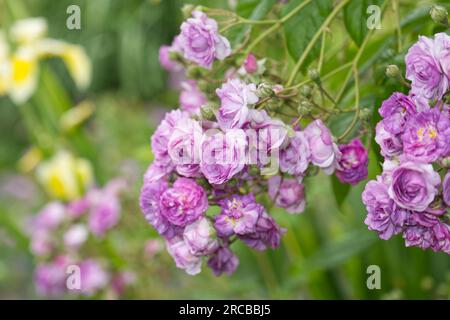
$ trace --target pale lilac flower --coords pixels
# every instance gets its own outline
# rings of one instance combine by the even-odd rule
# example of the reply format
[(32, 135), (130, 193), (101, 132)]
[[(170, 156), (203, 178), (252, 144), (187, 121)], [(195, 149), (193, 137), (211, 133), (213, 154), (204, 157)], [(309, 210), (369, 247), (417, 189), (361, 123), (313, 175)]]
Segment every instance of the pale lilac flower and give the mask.
[(385, 130), (393, 134), (398, 134), (403, 132), (406, 121), (410, 116), (417, 113), (419, 108), (417, 108), (414, 101), (411, 97), (407, 96), (402, 93), (398, 92), (394, 92), (389, 98), (384, 101), (379, 109), (380, 115), (384, 118), (383, 123)]
[(378, 232), (380, 238), (386, 240), (390, 238), (394, 235), (402, 232), (406, 221), (409, 215), (408, 211), (396, 205), (394, 201), (389, 197), (387, 185), (378, 179), (377, 181), (373, 180), (368, 182), (362, 195), (362, 199), (368, 212), (367, 216), (364, 222), (368, 226), (369, 230), (373, 230)]
[(287, 147), (281, 150), (280, 159), (280, 170), (289, 174), (294, 175), (301, 175), (305, 172), (309, 165), (310, 159), (310, 148), (307, 140), (303, 132), (296, 131), (294, 137), (289, 139), (289, 143)]
[(415, 211), (424, 211), (434, 199), (438, 192), (438, 187), (441, 181), (439, 174), (434, 171), (432, 165), (412, 162), (407, 162), (402, 164), (401, 164), (392, 171), (392, 182), (388, 190), (389, 196), (395, 201), (397, 205), (403, 208)]
[(221, 247), (208, 259), (208, 265), (216, 276), (220, 276), (223, 273), (230, 275), (234, 273), (237, 268), (239, 264), (239, 260), (237, 256), (227, 247)]
[(200, 169), (199, 165), (200, 161), (200, 151), (202, 136), (202, 129), (198, 121), (191, 119), (181, 119), (173, 129), (172, 133), (168, 142), (168, 151), (172, 162), (176, 167), (176, 171), (181, 175), (188, 177), (198, 177)]
[(147, 241), (144, 247), (146, 256), (149, 258), (152, 258), (157, 254), (162, 251), (164, 247), (164, 243), (159, 239), (151, 239)]
[(166, 70), (175, 73), (180, 71), (184, 68), (183, 67), (179, 62), (172, 60), (170, 56), (171, 54), (172, 53), (181, 52), (181, 49), (179, 45), (179, 38), (178, 36), (174, 38), (174, 39), (171, 46), (164, 45), (160, 47), (159, 52), (159, 62), (162, 67)]
[[(406, 64), (406, 78), (412, 81), (411, 85), (412, 87), (411, 92), (418, 95), (421, 95), (429, 99), (440, 99), (445, 92), (449, 89), (449, 79), (445, 74), (440, 60), (445, 57), (450, 47), (450, 42), (447, 35), (443, 34), (438, 34), (432, 39), (420, 35), (418, 42), (409, 49), (405, 58)], [(449, 66), (444, 61), (444, 67)]]
[(217, 114), (217, 118), (220, 128), (224, 130), (234, 128), (241, 128), (246, 121), (249, 110), (248, 105), (258, 103), (258, 98), (256, 94), (256, 84), (247, 84), (236, 78), (234, 79), (230, 79), (222, 85), (222, 87), (216, 90), (216, 93), (219, 97), (221, 101), (221, 105)]
[(33, 254), (39, 256), (44, 256), (50, 254), (54, 246), (52, 237), (48, 230), (44, 229), (35, 229), (37, 230), (33, 230), (31, 235), (30, 242), (30, 249)]
[(367, 178), (368, 172), (368, 153), (364, 146), (361, 142), (359, 138), (355, 138), (347, 144), (338, 145), (341, 152), (342, 156), (339, 161), (339, 167), (336, 171), (336, 175), (342, 183), (348, 183), (354, 185)]
[(160, 124), (154, 133), (151, 139), (151, 148), (156, 160), (162, 165), (167, 165), (171, 163), (168, 151), (168, 142), (175, 126), (180, 120), (185, 119), (189, 117), (188, 113), (180, 110), (174, 110), (167, 113), (164, 119)]
[(89, 192), (88, 197), (91, 206), (89, 214), (88, 224), (89, 228), (93, 234), (99, 237), (103, 236), (105, 232), (115, 226), (118, 222), (120, 217), (121, 207), (117, 192), (109, 191), (107, 185), (103, 190), (98, 189), (94, 189)]
[(179, 44), (183, 53), (185, 58), (203, 67), (210, 69), (215, 59), (223, 60), (224, 59), (231, 54), (231, 50), (229, 41), (218, 33), (218, 27), (216, 21), (207, 17), (205, 13), (198, 11), (194, 11), (192, 14), (193, 17), (186, 20), (181, 26), (181, 32), (179, 36)]
[(255, 202), (253, 194), (243, 195), (244, 196), (233, 195), (226, 199), (220, 201), (221, 209), (221, 213), (215, 217), (215, 227), (219, 236), (224, 237), (230, 236), (234, 234), (243, 235), (256, 232), (255, 231), (257, 220), (264, 210), (263, 206)]
[(63, 238), (65, 246), (73, 249), (77, 249), (78, 248), (87, 240), (88, 236), (88, 230), (85, 225), (81, 224), (76, 224), (72, 226), (64, 233), (64, 234)]
[(88, 259), (83, 261), (79, 264), (80, 272), (80, 283), (81, 285), (80, 292), (84, 295), (90, 296), (105, 288), (109, 281), (110, 276), (96, 260)]
[(39, 295), (48, 296), (56, 296), (60, 295), (64, 293), (66, 289), (66, 268), (69, 262), (68, 258), (64, 256), (57, 256), (54, 260), (50, 262), (45, 264), (41, 264), (36, 267), (34, 275), (34, 279), (36, 290)]
[(419, 161), (429, 163), (436, 161), (438, 158), (447, 156), (450, 152), (450, 118), (437, 108), (434, 108), (414, 115), (407, 122), (402, 138), (404, 155), (411, 161)]
[(304, 132), (309, 144), (311, 156), (311, 162), (323, 170), (328, 175), (332, 174), (338, 165), (341, 154), (329, 130), (320, 119), (311, 122), (305, 129)]
[(187, 225), (184, 231), (183, 236), (185, 242), (188, 246), (192, 254), (197, 255), (208, 255), (217, 250), (219, 244), (217, 239), (215, 236), (215, 231), (207, 218), (203, 218), (196, 221), (191, 224)]
[(169, 253), (175, 261), (177, 268), (184, 269), (187, 274), (191, 275), (195, 275), (201, 272), (201, 265), (202, 261), (200, 256), (196, 256), (192, 254), (189, 247), (182, 239), (178, 238), (174, 238), (173, 240), (167, 242), (167, 249)]
[(183, 227), (201, 218), (208, 208), (208, 200), (205, 190), (192, 179), (184, 178), (179, 177), (175, 182), (172, 187), (163, 192), (159, 200), (159, 207), (161, 215), (165, 217), (170, 223), (176, 226)]
[(33, 219), (32, 229), (45, 229), (50, 230), (55, 228), (62, 222), (66, 215), (66, 211), (65, 207), (62, 203), (58, 202), (49, 202)]
[(239, 236), (239, 240), (240, 239), (250, 247), (256, 250), (260, 251), (264, 250), (268, 247), (276, 249), (280, 244), (281, 237), (287, 230), (278, 226), (273, 218), (264, 211), (259, 215), (259, 216), (254, 233)]
[(282, 178), (278, 175), (271, 178), (268, 183), (269, 187), (268, 192), (270, 197), (275, 203), (278, 207), (285, 208), (288, 213), (296, 214), (304, 211), (306, 205), (304, 191), (304, 185), (300, 183), (295, 179)]
[(198, 88), (197, 83), (193, 80), (187, 80), (183, 82), (182, 81), (181, 86), (182, 90), (180, 94), (179, 100), (181, 108), (182, 109), (192, 115), (200, 115), (200, 109), (207, 101), (206, 97), (202, 91)]
[(200, 167), (201, 171), (209, 183), (217, 185), (227, 182), (237, 174), (242, 171), (245, 165), (245, 153), (247, 142), (245, 132), (240, 129), (231, 129), (224, 134), (220, 132), (210, 136), (205, 135), (202, 144), (202, 157)]
[(391, 159), (394, 157), (399, 156), (402, 152), (403, 146), (400, 134), (393, 134), (386, 130), (383, 121), (380, 121), (376, 126), (376, 131), (375, 140), (381, 149), (381, 154), (385, 157)]

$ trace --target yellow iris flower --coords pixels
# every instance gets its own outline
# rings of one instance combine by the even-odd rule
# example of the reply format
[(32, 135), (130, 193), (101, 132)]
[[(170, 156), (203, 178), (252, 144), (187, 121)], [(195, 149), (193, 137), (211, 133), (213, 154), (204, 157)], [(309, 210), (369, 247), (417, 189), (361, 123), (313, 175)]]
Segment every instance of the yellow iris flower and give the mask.
[(54, 157), (47, 161), (40, 164), (36, 170), (37, 179), (51, 197), (54, 198), (68, 201), (76, 199), (82, 196), (87, 188), (93, 184), (93, 176), (91, 164), (86, 159), (76, 158), (70, 153), (67, 151), (59, 151)]
[(4, 38), (0, 36), (0, 95), (4, 95), (8, 94), (16, 104), (21, 104), (27, 101), (33, 94), (37, 87), (39, 71), (39, 60), (46, 58), (57, 57), (63, 60), (69, 72), (78, 88), (82, 90), (86, 89), (90, 82), (91, 78), (91, 63), (84, 49), (80, 46), (67, 43), (63, 41), (53, 39), (45, 38), (47, 31), (47, 24), (45, 19), (41, 18), (32, 18), (16, 21), (10, 29), (11, 38), (17, 45), (16, 51), (10, 54), (8, 45)]

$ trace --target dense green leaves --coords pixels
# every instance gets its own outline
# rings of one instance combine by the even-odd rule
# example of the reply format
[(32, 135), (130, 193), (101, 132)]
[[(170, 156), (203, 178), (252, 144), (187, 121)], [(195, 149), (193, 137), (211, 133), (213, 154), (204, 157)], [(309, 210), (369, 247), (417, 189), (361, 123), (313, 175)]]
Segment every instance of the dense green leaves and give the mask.
[[(296, 60), (300, 57), (304, 50), (308, 45), (312, 38), (321, 26), (333, 8), (331, 0), (316, 0), (307, 5), (284, 24), (284, 31), (286, 39), (286, 43), (289, 54)], [(314, 57), (318, 55), (320, 50), (320, 40), (316, 45), (315, 45), (306, 59), (302, 70), (312, 61)], [(297, 6), (303, 2), (300, 0), (293, 0), (283, 7), (282, 14), (284, 16), (288, 14)]]
[(349, 34), (358, 46), (360, 46), (369, 30), (367, 26), (367, 20), (371, 12), (368, 13), (367, 10), (369, 6), (374, 5), (381, 6), (384, 0), (352, 0), (344, 7), (344, 20), (345, 26)]

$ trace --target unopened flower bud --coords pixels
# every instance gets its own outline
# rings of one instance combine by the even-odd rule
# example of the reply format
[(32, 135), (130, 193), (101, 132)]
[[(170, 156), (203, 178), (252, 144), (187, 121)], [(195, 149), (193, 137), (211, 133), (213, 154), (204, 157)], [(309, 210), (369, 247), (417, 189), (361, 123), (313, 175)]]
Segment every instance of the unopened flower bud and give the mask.
[(313, 106), (309, 101), (305, 100), (302, 100), (300, 104), (297, 110), (298, 110), (298, 114), (301, 116), (305, 116), (310, 114), (313, 108)]
[(448, 157), (443, 158), (440, 162), (442, 166), (446, 168), (450, 168), (450, 156)]
[(362, 121), (366, 121), (370, 120), (370, 119), (372, 115), (371, 110), (367, 108), (364, 108), (360, 110), (359, 116)]
[(260, 98), (264, 98), (272, 96), (274, 93), (273, 88), (272, 90), (272, 85), (266, 82), (262, 82), (262, 83), (258, 85), (257, 90), (257, 96)]
[(395, 65), (391, 64), (393, 65), (388, 65), (385, 72), (387, 76), (392, 78), (396, 78), (400, 76), (400, 71), (397, 65)]
[(305, 85), (300, 88), (300, 94), (306, 98), (308, 98), (309, 99), (312, 95), (312, 87), (308, 85)]
[(182, 8), (182, 12), (185, 19), (190, 18), (192, 16), (192, 12), (195, 10), (195, 6), (191, 4), (185, 4)]
[(214, 119), (215, 113), (215, 112), (218, 108), (218, 107), (215, 103), (209, 102), (207, 103), (201, 107), (201, 112), (202, 118), (206, 120), (210, 120)]
[(258, 64), (255, 56), (251, 53), (249, 53), (245, 59), (243, 64), (245, 69), (247, 73), (252, 74), (258, 71)]
[(432, 19), (435, 23), (441, 24), (445, 26), (448, 26), (448, 13), (445, 7), (438, 5), (433, 5), (429, 13)]
[(310, 69), (309, 68), (308, 74), (309, 78), (313, 81), (317, 83), (321, 82), (320, 81), (320, 74), (318, 70), (314, 68)]

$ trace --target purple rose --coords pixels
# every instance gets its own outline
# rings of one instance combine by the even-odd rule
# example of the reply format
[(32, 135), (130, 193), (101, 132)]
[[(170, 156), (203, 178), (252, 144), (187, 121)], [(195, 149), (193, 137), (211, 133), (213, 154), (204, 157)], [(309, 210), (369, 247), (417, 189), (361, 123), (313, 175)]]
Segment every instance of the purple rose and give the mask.
[(268, 181), (269, 185), (268, 192), (271, 199), (275, 201), (275, 203), (278, 207), (285, 208), (288, 213), (294, 214), (303, 212), (305, 208), (305, 204), (304, 185), (300, 183), (295, 179), (282, 178), (279, 176), (274, 176)]
[(168, 142), (172, 133), (174, 128), (179, 121), (185, 119), (189, 117), (188, 113), (180, 110), (174, 110), (167, 113), (164, 119), (160, 124), (154, 133), (151, 139), (151, 147), (152, 151), (155, 156), (155, 160), (162, 164), (170, 164), (171, 162), (168, 151)]
[(58, 256), (51, 262), (45, 264), (41, 264), (36, 267), (34, 275), (34, 279), (36, 290), (39, 295), (48, 296), (56, 296), (60, 295), (64, 293), (66, 289), (66, 268), (69, 262), (68, 258), (64, 256)]
[(252, 233), (254, 234), (257, 221), (260, 215), (264, 210), (263, 206), (255, 202), (253, 194), (243, 195), (245, 196), (234, 195), (224, 200), (220, 201), (221, 209), (221, 213), (215, 217), (215, 227), (219, 236), (226, 237), (236, 234), (241, 235)]
[(434, 171), (432, 165), (410, 162), (406, 162), (393, 169), (392, 174), (392, 182), (388, 190), (389, 196), (395, 201), (397, 205), (403, 208), (415, 211), (425, 211), (438, 193), (438, 186), (440, 183), (440, 175)]
[(229, 180), (238, 173), (242, 171), (245, 165), (245, 152), (247, 144), (245, 132), (240, 129), (227, 130), (226, 134), (219, 132), (211, 136), (205, 135), (202, 144), (202, 152), (200, 168), (203, 174), (210, 184), (223, 184)]
[(121, 207), (117, 192), (109, 191), (107, 186), (102, 190), (92, 189), (87, 196), (91, 206), (88, 224), (92, 233), (99, 237), (103, 236), (105, 232), (113, 227), (119, 222)]
[(81, 287), (80, 291), (83, 295), (90, 296), (96, 293), (100, 290), (106, 287), (109, 281), (109, 274), (103, 269), (99, 263), (91, 259), (82, 261), (79, 265), (80, 269), (80, 281)]
[(367, 216), (364, 222), (367, 225), (369, 230), (377, 231), (380, 238), (386, 240), (390, 238), (394, 235), (402, 232), (405, 223), (409, 215), (409, 212), (397, 206), (393, 200), (388, 196), (388, 186), (379, 180), (377, 181), (370, 181), (368, 182), (362, 195), (362, 199), (368, 212)]
[(208, 265), (216, 276), (220, 276), (223, 273), (230, 275), (235, 272), (239, 263), (238, 257), (227, 247), (221, 247), (208, 259)]
[(173, 185), (173, 187), (166, 190), (162, 193), (159, 202), (161, 213), (170, 223), (176, 226), (183, 227), (201, 218), (208, 207), (208, 199), (205, 190), (192, 179), (184, 178), (178, 178)]
[(280, 241), (281, 237), (286, 231), (285, 229), (279, 227), (276, 223), (274, 219), (264, 211), (259, 215), (256, 225), (255, 232), (238, 237), (250, 247), (256, 250), (261, 251), (265, 250), (268, 246), (274, 249), (280, 245)]
[(447, 206), (450, 206), (450, 171), (447, 171), (447, 172), (444, 178), (443, 185), (443, 199)]
[(403, 94), (404, 93), (395, 92), (387, 99), (383, 102), (379, 110), (380, 115), (385, 119), (383, 122), (385, 130), (393, 134), (398, 134), (402, 132), (406, 121), (410, 116), (416, 114), (418, 111), (414, 102), (410, 97)]
[(180, 175), (188, 177), (198, 177), (200, 168), (199, 166), (200, 160), (200, 148), (202, 137), (202, 129), (199, 122), (188, 118), (180, 120), (174, 128), (168, 142), (168, 150), (172, 163), (176, 165), (176, 170)]
[(193, 80), (188, 80), (181, 83), (182, 90), (179, 99), (180, 105), (182, 109), (192, 115), (200, 115), (200, 109), (207, 101), (206, 97), (203, 92), (198, 89), (197, 83)]
[(163, 180), (160, 180), (155, 182), (145, 181), (140, 194), (140, 205), (141, 209), (144, 214), (145, 218), (157, 231), (161, 235), (169, 239), (173, 238), (176, 235), (180, 234), (182, 231), (180, 227), (173, 226), (166, 217), (161, 214), (161, 210), (160, 201), (161, 196), (169, 187), (167, 181)]
[(441, 157), (445, 157), (450, 151), (450, 119), (442, 112), (437, 107), (414, 115), (407, 122), (402, 138), (404, 148), (403, 149), (405, 155), (409, 160), (430, 163), (435, 161)]
[(408, 227), (405, 231), (403, 236), (405, 240), (405, 245), (408, 247), (414, 246), (424, 249), (432, 248), (431, 249), (436, 252), (441, 251), (450, 254), (450, 233), (449, 226), (439, 221), (438, 222), (429, 227), (420, 225), (419, 224)]
[(231, 54), (231, 50), (229, 41), (218, 33), (218, 27), (216, 21), (207, 17), (205, 13), (198, 11), (194, 11), (192, 14), (193, 17), (186, 20), (181, 26), (181, 32), (179, 36), (179, 44), (183, 53), (185, 58), (203, 67), (210, 69), (215, 59), (223, 60), (224, 59)]
[(325, 173), (329, 175), (333, 173), (335, 169), (338, 165), (338, 161), (341, 155), (341, 154), (337, 146), (334, 142), (330, 131), (323, 123), (320, 119), (319, 119), (312, 122), (305, 128), (304, 132), (309, 144), (311, 156), (311, 162), (315, 165), (321, 168)]
[(376, 133), (375, 140), (381, 149), (381, 154), (385, 157), (389, 159), (398, 156), (402, 153), (403, 146), (400, 134), (395, 135), (386, 130), (384, 125), (384, 121), (380, 121), (376, 126)]
[(196, 256), (192, 254), (190, 249), (188, 245), (182, 239), (178, 238), (174, 238), (173, 240), (167, 242), (167, 249), (169, 253), (175, 261), (177, 267), (185, 270), (187, 274), (191, 275), (195, 275), (201, 272), (201, 265), (202, 261), (200, 256)]
[(450, 36), (449, 36), (445, 33), (439, 33), (435, 35), (435, 45), (437, 49), (436, 51), (436, 55), (443, 71), (450, 83)]
[(258, 100), (256, 93), (256, 88), (255, 84), (246, 84), (238, 79), (230, 79), (225, 83), (224, 83), (220, 89), (216, 89), (216, 93), (222, 102), (217, 115), (217, 118), (220, 128), (224, 130), (234, 128), (241, 128), (246, 121), (249, 110), (248, 107), (249, 104), (255, 104)]
[(347, 144), (339, 145), (339, 149), (343, 155), (339, 161), (339, 166), (336, 171), (336, 175), (342, 183), (349, 183), (354, 185), (363, 180), (367, 178), (368, 172), (368, 153), (364, 146), (359, 139), (360, 138), (355, 138)]
[(173, 170), (173, 165), (172, 163), (168, 164), (163, 163), (159, 160), (155, 160), (147, 169), (144, 175), (144, 181), (146, 181), (150, 183), (158, 181), (167, 176), (170, 175)]
[(296, 131), (294, 137), (291, 138), (287, 147), (281, 150), (280, 159), (280, 170), (289, 174), (294, 175), (301, 175), (305, 172), (308, 167), (310, 160), (310, 148), (307, 140), (303, 132)]
[(405, 58), (406, 64), (406, 78), (412, 81), (412, 87), (411, 92), (415, 94), (423, 96), (429, 99), (440, 99), (444, 93), (449, 89), (449, 80), (445, 75), (440, 63), (439, 59), (442, 55), (442, 49), (446, 46), (444, 36), (440, 35), (432, 39), (422, 36), (419, 37), (419, 41), (410, 48)]
[(184, 231), (183, 237), (185, 242), (189, 248), (192, 254), (197, 255), (208, 255), (217, 250), (219, 245), (216, 237), (214, 229), (207, 218), (203, 218), (198, 220), (191, 224), (187, 225)]

